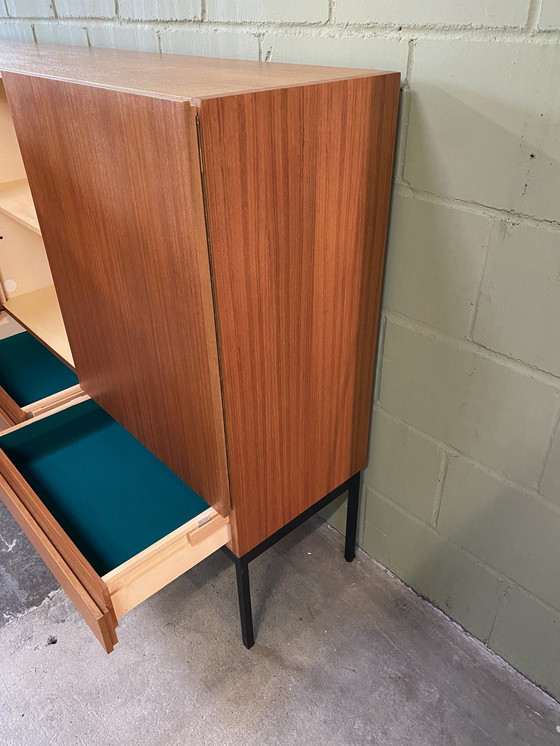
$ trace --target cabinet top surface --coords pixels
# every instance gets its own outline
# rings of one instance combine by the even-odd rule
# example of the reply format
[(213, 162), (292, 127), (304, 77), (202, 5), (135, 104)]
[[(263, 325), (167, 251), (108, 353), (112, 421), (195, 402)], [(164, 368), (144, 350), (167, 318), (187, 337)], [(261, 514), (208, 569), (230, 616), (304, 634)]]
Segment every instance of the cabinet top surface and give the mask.
[(179, 100), (192, 100), (368, 76), (388, 74), (383, 71), (227, 59), (179, 55), (16, 42), (1, 40), (0, 45), (0, 71), (15, 72), (158, 97)]

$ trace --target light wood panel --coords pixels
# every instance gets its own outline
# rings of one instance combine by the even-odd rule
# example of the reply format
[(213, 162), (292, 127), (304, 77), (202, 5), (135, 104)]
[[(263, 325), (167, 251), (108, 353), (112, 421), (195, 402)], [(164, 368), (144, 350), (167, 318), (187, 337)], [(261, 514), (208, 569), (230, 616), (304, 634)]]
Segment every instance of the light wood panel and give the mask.
[(201, 101), (200, 114), (209, 233), (213, 267), (233, 511), (234, 550), (242, 555), (366, 465), (377, 325), (390, 191), (399, 84), (398, 73), (381, 76)]
[(53, 281), (44, 246), (41, 236), (24, 225), (13, 216), (0, 212), (0, 266), (0, 279), (3, 283), (7, 280), (14, 280), (18, 286), (15, 291), (10, 290), (5, 293), (9, 298), (52, 285)]
[(72, 401), (79, 397), (83, 397), (83, 392), (79, 384), (73, 386), (62, 390), (56, 393), (36, 401), (21, 408), (23, 412), (34, 417), (47, 413), (52, 413), (54, 409), (58, 409), (60, 406)]
[(14, 181), (0, 183), (0, 212), (9, 216), (36, 233), (40, 234), (40, 230), (34, 205), (28, 183), (26, 179), (22, 179)]
[[(210, 509), (177, 529), (115, 569), (103, 576), (103, 581), (107, 584), (116, 616), (119, 618), (226, 544), (230, 538), (229, 521)], [(199, 522), (207, 518), (208, 522), (199, 527)]]
[(63, 361), (71, 367), (75, 367), (55, 288), (51, 286), (13, 297), (5, 301), (4, 308), (11, 316), (29, 331)]
[(223, 59), (105, 49), (100, 49), (3, 41), (0, 50), (0, 70), (24, 73), (147, 95), (184, 100), (235, 94), (250, 91), (310, 84), (324, 81), (372, 75), (375, 71), (345, 68)]
[(21, 75), (3, 75), (12, 111), (80, 383), (85, 391), (224, 516), (229, 510), (229, 493), (213, 307), (196, 130), (196, 112), (191, 105)]

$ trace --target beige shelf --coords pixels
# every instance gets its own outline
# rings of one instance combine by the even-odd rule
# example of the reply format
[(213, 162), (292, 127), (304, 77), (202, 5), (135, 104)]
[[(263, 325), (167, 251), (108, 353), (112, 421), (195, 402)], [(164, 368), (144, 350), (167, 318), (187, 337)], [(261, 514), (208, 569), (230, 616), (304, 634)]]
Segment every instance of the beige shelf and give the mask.
[(37, 233), (40, 234), (40, 230), (34, 205), (28, 183), (26, 179), (21, 179), (14, 181), (0, 183), (0, 211)]
[(4, 308), (12, 317), (33, 334), (60, 358), (74, 368), (74, 364), (57, 298), (54, 287), (49, 287), (13, 297), (5, 302)]

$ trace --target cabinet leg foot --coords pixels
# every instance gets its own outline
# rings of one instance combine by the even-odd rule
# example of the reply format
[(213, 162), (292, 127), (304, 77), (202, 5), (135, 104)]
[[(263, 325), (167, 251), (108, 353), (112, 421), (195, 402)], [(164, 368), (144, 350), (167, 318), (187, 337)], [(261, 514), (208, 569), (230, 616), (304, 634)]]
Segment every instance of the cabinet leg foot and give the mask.
[(254, 644), (254, 633), (251, 601), (249, 571), (249, 563), (302, 523), (308, 518), (346, 492), (348, 493), (346, 533), (344, 557), (349, 563), (355, 558), (361, 472), (357, 472), (348, 480), (342, 483), (338, 487), (267, 538), (244, 555), (239, 557), (227, 546), (222, 547), (223, 552), (235, 563), (241, 627), (243, 645), (249, 650)]
[(345, 540), (345, 550), (344, 554), (346, 561), (351, 562), (355, 556), (358, 515), (360, 491), (361, 472), (359, 472), (351, 478), (348, 488), (347, 509), (347, 514)]
[(249, 572), (249, 561), (243, 557), (239, 558), (235, 558), (237, 586), (239, 604), (242, 641), (244, 646), (249, 650), (254, 644), (254, 636), (253, 621), (251, 603)]

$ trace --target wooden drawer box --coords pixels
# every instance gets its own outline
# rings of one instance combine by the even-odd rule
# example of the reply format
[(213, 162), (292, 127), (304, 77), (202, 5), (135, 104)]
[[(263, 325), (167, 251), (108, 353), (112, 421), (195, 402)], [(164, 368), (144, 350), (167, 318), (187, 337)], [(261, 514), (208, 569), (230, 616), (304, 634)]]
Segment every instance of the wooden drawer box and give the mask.
[(110, 653), (117, 640), (115, 628), (119, 617), (228, 542), (230, 538), (229, 520), (220, 516), (132, 436), (89, 399), (12, 428), (0, 437), (0, 496), (106, 650)]
[(2, 430), (1, 420), (5, 420), (7, 425), (14, 425), (52, 409), (83, 394), (75, 373), (30, 334), (25, 331), (10, 337), (0, 340), (0, 430)]

